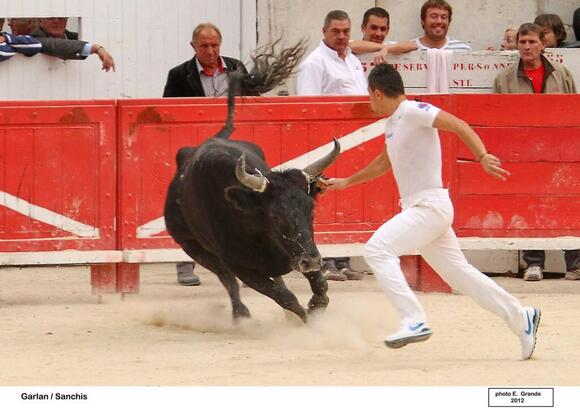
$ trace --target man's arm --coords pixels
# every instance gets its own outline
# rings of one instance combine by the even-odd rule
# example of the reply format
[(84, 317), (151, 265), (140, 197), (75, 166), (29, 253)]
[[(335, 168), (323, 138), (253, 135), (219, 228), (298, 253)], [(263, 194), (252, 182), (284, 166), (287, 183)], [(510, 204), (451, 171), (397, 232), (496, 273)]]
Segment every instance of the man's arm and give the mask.
[[(65, 60), (84, 60), (89, 54), (96, 54), (102, 62), (102, 69), (108, 71), (112, 68), (114, 72), (116, 67), (113, 58), (104, 47), (96, 43), (91, 44), (84, 41), (63, 39), (48, 37), (39, 37), (38, 39), (42, 45), (42, 53)], [(84, 50), (88, 50), (88, 52), (84, 52)]]
[(401, 42), (395, 44), (389, 45), (383, 45), (382, 48), (374, 58), (373, 61), (375, 65), (387, 63), (387, 57), (389, 54), (393, 55), (397, 55), (418, 50), (417, 42), (413, 40)]
[(383, 49), (383, 44), (362, 40), (352, 40), (349, 42), (349, 46), (351, 49), (353, 54), (357, 55), (362, 54), (370, 53), (380, 51)]
[(471, 151), (476, 159), (480, 162), (485, 172), (499, 179), (505, 180), (510, 173), (501, 167), (501, 161), (493, 155), (488, 153), (480, 137), (466, 122), (447, 112), (440, 110), (433, 123), (433, 127), (441, 130), (455, 133)]
[(366, 166), (349, 177), (347, 178), (333, 178), (325, 180), (320, 178), (321, 187), (323, 191), (327, 189), (334, 190), (347, 188), (373, 179), (384, 174), (391, 169), (391, 163), (386, 151), (384, 148), (381, 153), (372, 161)]
[(104, 46), (94, 43), (93, 42), (90, 53), (98, 56), (102, 63), (102, 70), (105, 70), (107, 72), (112, 68), (115, 72), (116, 66), (114, 60), (111, 54), (106, 50)]

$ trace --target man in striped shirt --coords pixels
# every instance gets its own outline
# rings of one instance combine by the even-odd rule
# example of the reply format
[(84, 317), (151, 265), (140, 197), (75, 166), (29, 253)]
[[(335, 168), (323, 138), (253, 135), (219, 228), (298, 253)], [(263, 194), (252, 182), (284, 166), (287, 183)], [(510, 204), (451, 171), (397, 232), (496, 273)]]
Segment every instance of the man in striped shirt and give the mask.
[(471, 51), (471, 47), (467, 43), (460, 40), (452, 39), (447, 36), (448, 31), (452, 16), (452, 7), (444, 0), (428, 0), (423, 5), (421, 9), (421, 23), (424, 31), (424, 35), (414, 40), (417, 45), (417, 49), (429, 49), (434, 48), (451, 50), (456, 51)]
[(421, 12), (421, 22), (424, 32), (423, 36), (410, 40), (391, 45), (383, 45), (381, 50), (377, 55), (374, 60), (375, 65), (387, 63), (387, 54), (399, 54), (416, 50), (439, 49), (458, 51), (471, 51), (471, 46), (466, 42), (448, 37), (447, 34), (452, 17), (452, 6), (444, 0), (428, 0), (422, 5)]

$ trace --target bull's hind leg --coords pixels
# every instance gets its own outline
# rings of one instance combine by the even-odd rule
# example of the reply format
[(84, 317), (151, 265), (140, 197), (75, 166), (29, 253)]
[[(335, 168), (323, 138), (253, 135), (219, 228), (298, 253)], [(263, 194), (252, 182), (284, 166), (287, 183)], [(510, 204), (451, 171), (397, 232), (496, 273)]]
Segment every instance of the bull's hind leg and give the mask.
[(250, 317), (250, 313), (247, 307), (242, 302), (240, 297), (239, 286), (237, 280), (233, 274), (223, 267), (217, 258), (203, 249), (195, 240), (187, 240), (189, 241), (180, 243), (184, 251), (194, 260), (217, 275), (220, 281), (226, 289), (231, 301), (234, 320), (244, 317)]
[(302, 273), (308, 280), (310, 284), (313, 294), (308, 304), (308, 312), (313, 312), (317, 310), (325, 310), (329, 303), (329, 298), (327, 295), (328, 286), (327, 282), (322, 275), (321, 271), (314, 271), (310, 272)]
[(283, 280), (275, 280), (265, 276), (252, 277), (240, 276), (240, 279), (249, 286), (262, 294), (267, 296), (272, 299), (283, 308), (296, 314), (303, 322), (307, 322), (307, 314), (303, 307), (301, 306), (296, 297), (284, 284)]

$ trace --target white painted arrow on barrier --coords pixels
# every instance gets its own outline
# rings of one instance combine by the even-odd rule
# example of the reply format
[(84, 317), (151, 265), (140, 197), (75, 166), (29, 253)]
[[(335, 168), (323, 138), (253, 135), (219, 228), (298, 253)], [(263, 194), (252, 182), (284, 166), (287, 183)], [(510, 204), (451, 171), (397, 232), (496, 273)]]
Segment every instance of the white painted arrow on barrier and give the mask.
[[(338, 139), (341, 145), (341, 152), (344, 152), (384, 134), (385, 130), (385, 123), (386, 119), (382, 119), (358, 129)], [(303, 168), (327, 154), (333, 147), (333, 142), (328, 143), (281, 164), (273, 168), (275, 170), (283, 170), (291, 168)], [(163, 216), (146, 223), (137, 228), (137, 238), (149, 238), (166, 230)]]
[(73, 234), (76, 236), (86, 238), (99, 238), (99, 229), (95, 227), (78, 222), (63, 215), (59, 214), (47, 209), (33, 204), (23, 199), (0, 190), (0, 206), (3, 206), (32, 219), (42, 222)]

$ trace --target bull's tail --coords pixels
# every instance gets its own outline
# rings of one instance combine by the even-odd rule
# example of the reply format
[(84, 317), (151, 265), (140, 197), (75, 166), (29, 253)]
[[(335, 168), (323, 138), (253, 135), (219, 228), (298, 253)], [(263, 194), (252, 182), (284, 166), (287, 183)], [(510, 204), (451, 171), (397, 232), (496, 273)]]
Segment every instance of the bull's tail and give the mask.
[(275, 51), (281, 39), (276, 40), (276, 41), (257, 50), (251, 58), (253, 63), (253, 67), (249, 73), (238, 71), (232, 72), (229, 76), (228, 101), (228, 112), (226, 121), (224, 126), (215, 137), (226, 139), (233, 133), (234, 127), (234, 107), (235, 97), (238, 93), (242, 95), (259, 95), (265, 93), (282, 84), (293, 74), (295, 69), (300, 61), (306, 50), (307, 44), (305, 40), (301, 40), (294, 46), (282, 49), (279, 53)]

